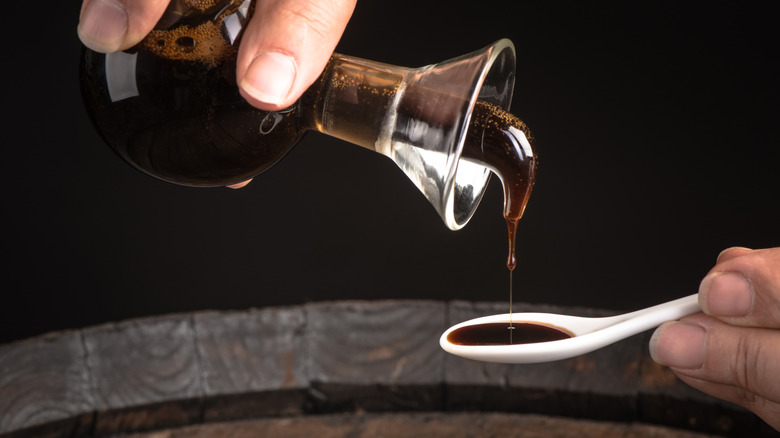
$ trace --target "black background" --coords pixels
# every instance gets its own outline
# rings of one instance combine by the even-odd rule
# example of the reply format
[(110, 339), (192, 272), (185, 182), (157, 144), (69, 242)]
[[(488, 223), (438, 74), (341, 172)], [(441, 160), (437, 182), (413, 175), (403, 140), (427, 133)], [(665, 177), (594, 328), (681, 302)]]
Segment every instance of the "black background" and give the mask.
[[(239, 309), (325, 300), (417, 298), (503, 301), (507, 298), (506, 241), (500, 186), (495, 178), (471, 223), (458, 233), (446, 229), (430, 205), (388, 158), (312, 132), (285, 159), (242, 190), (185, 188), (158, 181), (133, 170), (102, 145), (82, 106), (76, 77), (80, 47), (76, 32), (80, 1), (65, 0), (35, 4), (14, 1), (5, 6), (3, 33), (3, 289), (0, 307), (0, 341), (139, 316), (206, 309)], [(721, 250), (730, 246), (766, 247), (779, 245), (780, 197), (776, 41), (768, 9), (728, 2), (613, 2), (479, 1), (462, 7), (417, 0), (360, 1), (337, 51), (410, 68), (424, 66), (475, 50), (505, 36), (513, 40), (518, 50), (517, 83), (511, 111), (527, 122), (536, 136), (541, 165), (536, 187), (519, 228), (519, 266), (514, 276), (517, 301), (628, 310), (693, 293)]]

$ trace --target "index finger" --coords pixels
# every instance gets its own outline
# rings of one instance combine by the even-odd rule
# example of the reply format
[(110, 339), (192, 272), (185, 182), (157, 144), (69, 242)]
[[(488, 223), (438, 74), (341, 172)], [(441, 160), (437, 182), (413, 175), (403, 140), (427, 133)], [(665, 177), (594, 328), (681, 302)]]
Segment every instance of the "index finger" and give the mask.
[(716, 265), (702, 281), (699, 290), (699, 302), (704, 312), (732, 325), (751, 327), (780, 328), (780, 247), (753, 251), (742, 249), (724, 251)]
[(128, 49), (142, 40), (154, 27), (163, 14), (170, 0), (83, 0), (78, 27), (78, 34), (84, 45), (98, 52), (108, 53)]

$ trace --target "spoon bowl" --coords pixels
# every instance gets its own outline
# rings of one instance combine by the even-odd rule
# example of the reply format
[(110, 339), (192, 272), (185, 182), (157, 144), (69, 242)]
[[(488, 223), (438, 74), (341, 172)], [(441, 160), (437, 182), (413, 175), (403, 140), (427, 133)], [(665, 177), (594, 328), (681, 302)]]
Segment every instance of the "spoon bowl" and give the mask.
[[(614, 316), (594, 318), (546, 313), (518, 313), (493, 315), (477, 318), (454, 325), (444, 332), (440, 339), (440, 346), (449, 353), (466, 358), (480, 361), (502, 363), (523, 364), (547, 362), (570, 358), (596, 350), (618, 341), (658, 326), (667, 321), (675, 320), (700, 311), (698, 303), (698, 293), (637, 311)], [(556, 341), (497, 345), (464, 345), (451, 342), (449, 338), (450, 333), (462, 327), (493, 323), (515, 324), (525, 323), (548, 326), (570, 333), (572, 337)]]

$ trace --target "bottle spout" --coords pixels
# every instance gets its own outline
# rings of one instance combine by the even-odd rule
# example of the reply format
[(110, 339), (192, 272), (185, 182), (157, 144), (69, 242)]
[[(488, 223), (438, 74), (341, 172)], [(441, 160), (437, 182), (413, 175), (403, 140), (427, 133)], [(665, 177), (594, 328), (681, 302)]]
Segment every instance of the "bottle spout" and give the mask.
[(479, 205), (490, 178), (491, 170), (480, 163), (461, 159), (471, 116), (477, 101), (484, 101), (508, 111), (511, 102), (515, 76), (515, 49), (511, 41), (504, 39), (478, 51), (434, 65), (413, 70), (398, 102), (394, 126), (388, 137), (386, 154), (401, 168), (434, 207), (448, 228), (457, 230), (465, 226)]
[(466, 225), (478, 206), (489, 182), (491, 170), (482, 163), (472, 160), (461, 159), (473, 111), (478, 100), (507, 111), (513, 94), (515, 65), (515, 49), (511, 41), (504, 39), (480, 50), (436, 64), (414, 69), (393, 66), (336, 54), (323, 78), (338, 78), (325, 88), (320, 100), (322, 104), (316, 125), (321, 132), (373, 150), (390, 158), (400, 167), (436, 210), (448, 228), (456, 231)]

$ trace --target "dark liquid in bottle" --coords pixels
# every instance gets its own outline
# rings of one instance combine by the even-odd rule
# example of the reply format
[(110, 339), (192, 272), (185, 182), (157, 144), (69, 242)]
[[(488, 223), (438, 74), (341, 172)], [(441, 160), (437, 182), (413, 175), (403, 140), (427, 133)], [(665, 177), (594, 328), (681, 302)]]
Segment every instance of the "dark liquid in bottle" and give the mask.
[(466, 326), (453, 330), (446, 338), (451, 343), (457, 345), (475, 346), (480, 345), (501, 345), (524, 344), (556, 341), (574, 337), (571, 333), (561, 328), (529, 322), (517, 322), (511, 324), (506, 323), (490, 323)]

